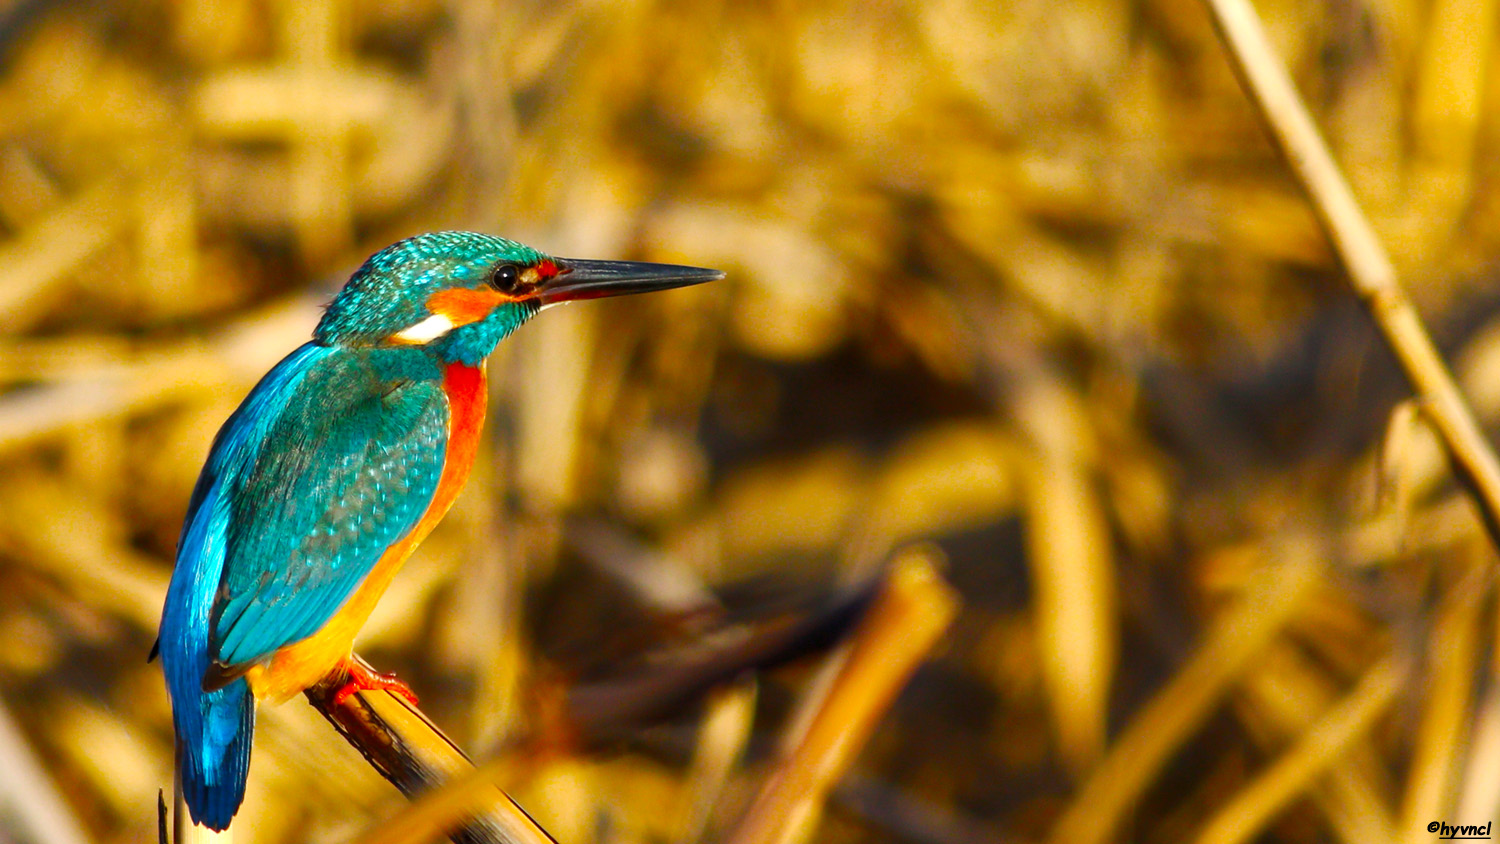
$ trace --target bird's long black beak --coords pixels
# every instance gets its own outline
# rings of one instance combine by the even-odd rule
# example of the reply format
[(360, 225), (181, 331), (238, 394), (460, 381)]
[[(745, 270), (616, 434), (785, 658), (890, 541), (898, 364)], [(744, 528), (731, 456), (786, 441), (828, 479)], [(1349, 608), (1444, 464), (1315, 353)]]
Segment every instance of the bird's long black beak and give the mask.
[(723, 271), (686, 266), (637, 262), (578, 259), (557, 259), (558, 275), (544, 283), (537, 299), (544, 305), (570, 301), (601, 298), (676, 288), (722, 279)]

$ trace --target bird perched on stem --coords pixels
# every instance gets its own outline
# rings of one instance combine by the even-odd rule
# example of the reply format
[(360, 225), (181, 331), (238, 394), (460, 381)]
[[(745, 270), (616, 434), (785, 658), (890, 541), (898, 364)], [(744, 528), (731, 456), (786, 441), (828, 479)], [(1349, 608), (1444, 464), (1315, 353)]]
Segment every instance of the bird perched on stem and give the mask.
[(719, 271), (671, 265), (553, 258), (513, 241), (478, 233), (444, 232), (415, 236), (380, 251), (364, 262), (329, 306), (310, 342), (294, 351), (265, 375), (221, 429), (192, 494), (161, 621), (158, 645), (172, 702), (180, 785), (194, 823), (225, 830), (243, 801), (257, 701), (283, 701), (337, 671), (347, 677), (340, 699), (361, 690), (388, 689), (414, 699), (409, 688), (392, 677), (372, 673), (351, 658), (354, 637), (404, 561), (452, 505), (473, 463), (487, 405), (484, 360), (506, 336), (551, 304), (673, 288), (723, 278)]

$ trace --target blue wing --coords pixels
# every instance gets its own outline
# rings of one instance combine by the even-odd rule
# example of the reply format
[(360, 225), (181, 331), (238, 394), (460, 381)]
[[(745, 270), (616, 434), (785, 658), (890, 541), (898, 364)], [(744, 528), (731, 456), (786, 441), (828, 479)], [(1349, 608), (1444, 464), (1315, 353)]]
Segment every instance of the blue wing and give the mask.
[[(427, 510), (443, 467), (448, 411), (436, 365), (414, 350), (348, 350), (306, 344), (279, 364), (261, 382), (221, 430), (193, 495), (164, 620), (163, 649), (195, 650), (184, 641), (168, 642), (168, 623), (174, 613), (183, 623), (176, 635), (198, 640), (206, 633), (212, 688), (222, 685), (246, 667), (315, 632), (336, 612), (389, 546), (410, 530)], [(184, 622), (202, 615), (201, 624)]]
[(220, 432), (193, 493), (162, 618), (160, 651), (171, 697), (183, 791), (194, 820), (218, 830), (227, 827), (242, 800), (250, 756), (255, 701), (238, 671), (317, 630), (354, 590), (387, 547), (411, 529), (429, 506), (443, 464), (448, 410), (435, 363), (415, 350), (349, 350), (306, 344), (287, 357), (262, 379)]
[(212, 610), (211, 654), (222, 680), (317, 631), (336, 612), (390, 546), (412, 529), (429, 507), (440, 476), (446, 444), (448, 408), (434, 365), (409, 350), (327, 350), (304, 361), (295, 384), (281, 391), (270, 414), (228, 425), (253, 425), (254, 454), (241, 457), (231, 483), (225, 515), (225, 559)]
[(210, 665), (210, 614), (224, 568), (230, 493), (241, 468), (257, 453), (263, 435), (255, 422), (273, 415), (307, 370), (327, 350), (309, 344), (297, 350), (266, 375), (220, 432), (192, 494), (163, 613), (159, 639), (160, 653), (171, 698), (178, 762), (184, 795), (194, 821), (218, 830), (226, 829), (242, 801), (249, 763), (255, 710), (252, 695), (243, 679), (209, 692), (202, 687)]

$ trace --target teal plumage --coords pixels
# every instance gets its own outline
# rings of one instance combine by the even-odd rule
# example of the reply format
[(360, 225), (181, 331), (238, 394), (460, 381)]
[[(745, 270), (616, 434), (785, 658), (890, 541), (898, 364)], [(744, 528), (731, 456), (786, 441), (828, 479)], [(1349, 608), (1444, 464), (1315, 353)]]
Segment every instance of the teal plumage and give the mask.
[(232, 672), (320, 629), (388, 547), (408, 531), (427, 509), (439, 477), (446, 440), (447, 409), (435, 366), (428, 355), (416, 349), (358, 349), (320, 355), (306, 367), (296, 388), (290, 392), (265, 438), (274, 448), (262, 452), (245, 473), (229, 515), (229, 546), (244, 563), (227, 570), (221, 580), (213, 629), (218, 648), (214, 659)]
[[(534, 249), (500, 237), (466, 232), (438, 232), (403, 240), (371, 256), (349, 279), (314, 331), (314, 341), (323, 345), (363, 346), (383, 344), (393, 334), (430, 316), (424, 306), (434, 293), (455, 286), (482, 286), (497, 260), (528, 267), (548, 257)], [(507, 311), (472, 327), (490, 347), (476, 341), (467, 351), (484, 352), (472, 365), (537, 311), (536, 304), (507, 303)]]
[[(195, 823), (226, 829), (244, 797), (256, 703), (266, 676), (304, 687), (305, 660), (279, 675), (280, 658), (335, 630), (351, 638), (362, 618), (344, 613), (378, 566), (387, 566), (386, 579), (451, 503), (469, 468), (483, 415), (483, 359), (508, 335), (550, 303), (693, 284), (719, 277), (714, 271), (660, 265), (554, 259), (511, 240), (476, 233), (444, 232), (410, 238), (377, 252), (358, 269), (328, 308), (309, 343), (292, 352), (262, 379), (219, 432), (191, 497), (161, 623), (159, 646), (171, 701), (184, 800)], [(314, 664), (318, 677), (341, 668), (336, 656), (329, 665)]]

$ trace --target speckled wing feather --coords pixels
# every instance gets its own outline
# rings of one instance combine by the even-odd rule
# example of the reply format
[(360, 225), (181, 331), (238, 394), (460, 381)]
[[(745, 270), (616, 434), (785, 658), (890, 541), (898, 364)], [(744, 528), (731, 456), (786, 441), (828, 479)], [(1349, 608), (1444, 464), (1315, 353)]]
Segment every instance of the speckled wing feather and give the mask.
[(283, 647), (311, 635), (323, 626), (360, 584), (387, 549), (416, 525), (430, 504), (442, 470), (449, 411), (439, 382), (404, 372), (376, 352), (348, 352), (321, 356), (301, 379), (266, 430), (260, 449), (240, 474), (228, 517), (225, 564), (212, 610), (210, 654), (215, 664), (205, 686), (219, 685)]

